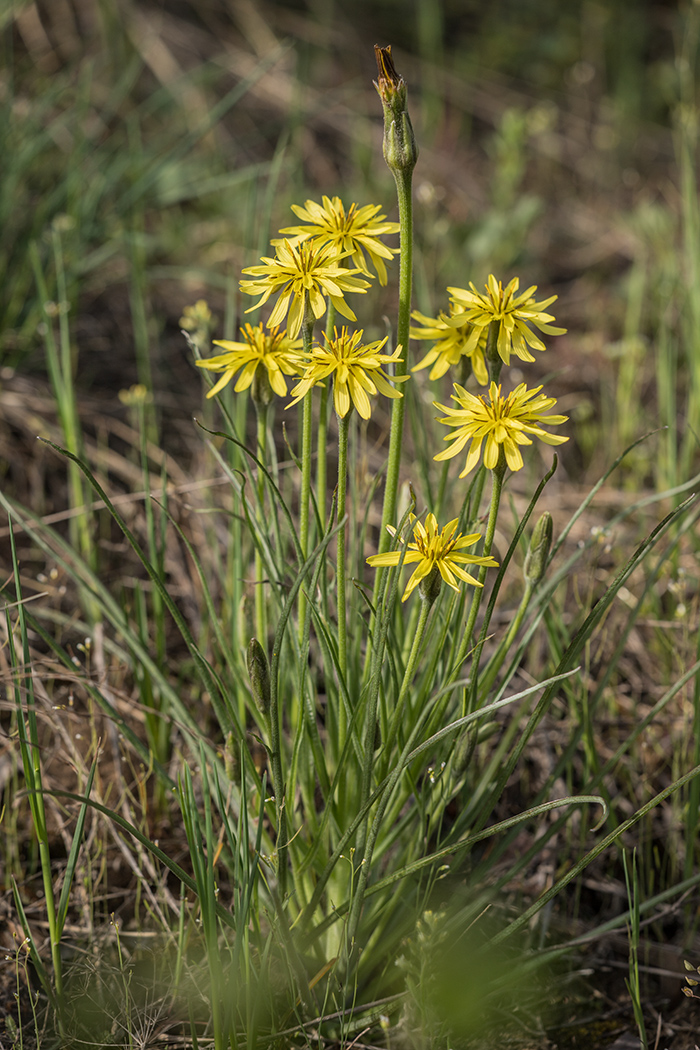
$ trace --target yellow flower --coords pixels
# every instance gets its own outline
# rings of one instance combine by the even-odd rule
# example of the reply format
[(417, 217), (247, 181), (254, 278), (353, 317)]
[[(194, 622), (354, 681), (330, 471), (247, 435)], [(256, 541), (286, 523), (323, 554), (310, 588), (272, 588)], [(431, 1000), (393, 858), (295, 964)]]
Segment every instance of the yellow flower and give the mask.
[(368, 344), (361, 344), (363, 329), (350, 334), (344, 325), (340, 333), (334, 328), (334, 337), (328, 340), (324, 333), (326, 345), (313, 347), (301, 381), (291, 392), (295, 399), (288, 407), (300, 401), (311, 388), (329, 376), (333, 376), (334, 403), (336, 412), (340, 417), (345, 417), (352, 403), (364, 419), (370, 419), (371, 409), (368, 395), (379, 392), (390, 398), (398, 398), (404, 396), (389, 383), (406, 381), (408, 376), (388, 376), (383, 373), (382, 365), (400, 361), (401, 345), (391, 355), (379, 353), (389, 338)]
[(277, 327), (266, 333), (261, 323), (254, 327), (247, 323), (240, 329), (244, 341), (215, 340), (214, 344), (225, 349), (226, 353), (206, 359), (196, 361), (197, 366), (212, 371), (223, 372), (222, 376), (207, 394), (210, 399), (230, 382), (236, 372), (242, 369), (234, 388), (237, 393), (251, 387), (258, 367), (261, 364), (266, 371), (269, 384), (273, 391), (280, 396), (287, 395), (287, 386), (284, 376), (299, 374), (301, 365), (300, 350), (303, 341), (290, 339), (285, 330)]
[(206, 300), (200, 299), (193, 305), (184, 306), (183, 314), (179, 320), (181, 328), (190, 347), (200, 355), (208, 350), (210, 333), (215, 328), (216, 320), (213, 316)]
[[(410, 316), (421, 323), (425, 327), (409, 329), (411, 338), (419, 340), (436, 340), (435, 344), (423, 359), (410, 370), (414, 372), (433, 365), (428, 379), (435, 380), (443, 376), (452, 365), (458, 364), (462, 356), (471, 358), (472, 368), (478, 382), (484, 385), (488, 383), (488, 373), (484, 356), (486, 340), (486, 329), (477, 329), (479, 337), (476, 342), (470, 339), (474, 330), (471, 324), (467, 322), (456, 327), (450, 323), (449, 318), (441, 311), (437, 318), (431, 318), (415, 310)], [(450, 316), (454, 316), (455, 312), (454, 304), (450, 304)]]
[(519, 287), (519, 278), (514, 278), (505, 289), (491, 274), (486, 285), (487, 295), (479, 293), (470, 281), (470, 290), (453, 287), (448, 288), (454, 302), (454, 313), (448, 323), (457, 326), (468, 323), (475, 326), (463, 352), (468, 353), (476, 346), (483, 331), (488, 329), (492, 322), (498, 322), (497, 352), (505, 364), (509, 364), (511, 350), (523, 361), (533, 361), (534, 357), (530, 353), (528, 347), (541, 351), (545, 349), (545, 345), (528, 325), (533, 324), (541, 331), (549, 335), (565, 334), (566, 329), (551, 326), (554, 316), (542, 311), (557, 299), (556, 295), (538, 303), (532, 296), (537, 286), (532, 286), (519, 296), (515, 294)]
[[(324, 194), (321, 205), (308, 199), (304, 206), (292, 205), (293, 212), (308, 225), (283, 228), (279, 233), (294, 235), (290, 243), (297, 245), (311, 237), (317, 244), (332, 244), (337, 251), (352, 258), (353, 263), (361, 272), (370, 275), (364, 253), (365, 251), (373, 264), (381, 285), (387, 285), (387, 274), (384, 259), (390, 260), (400, 249), (390, 249), (379, 240), (381, 236), (398, 232), (400, 228), (398, 223), (385, 221), (385, 215), (376, 215), (380, 210), (380, 205), (368, 205), (358, 208), (354, 202), (346, 212), (340, 197), (330, 199)], [(282, 242), (272, 241), (273, 246)]]
[(365, 292), (370, 283), (352, 275), (359, 272), (359, 268), (345, 269), (337, 264), (342, 256), (333, 245), (318, 245), (311, 240), (295, 246), (286, 239), (276, 247), (276, 258), (262, 257), (263, 264), (246, 268), (241, 272), (253, 275), (254, 280), (242, 280), (239, 285), (244, 293), (254, 295), (262, 293), (258, 302), (246, 312), (250, 313), (265, 303), (274, 292), (281, 292), (280, 296), (267, 322), (268, 328), (281, 324), (289, 309), (288, 333), (290, 338), (296, 338), (303, 323), (307, 302), (316, 320), (322, 316), (326, 308), (325, 296), (330, 299), (339, 313), (354, 321), (356, 317), (343, 298), (345, 291)]
[[(482, 538), (479, 533), (463, 535), (456, 532), (458, 523), (457, 517), (450, 522), (439, 533), (437, 520), (433, 514), (428, 513), (425, 526), (412, 514), (414, 542), (409, 541), (403, 563), (418, 563), (401, 598), (405, 602), (415, 588), (421, 581), (437, 571), (445, 582), (456, 591), (460, 590), (456, 578), (478, 587), (483, 586), (479, 581), (467, 573), (461, 566), (466, 564), (495, 567), (499, 564), (491, 557), (482, 557), (463, 553), (463, 549), (476, 543)], [(373, 567), (397, 566), (401, 558), (402, 550), (396, 550), (368, 557), (367, 562)], [(396, 536), (396, 530), (388, 525), (391, 535)]]
[(194, 331), (211, 327), (213, 320), (210, 308), (206, 300), (200, 299), (193, 305), (185, 306), (183, 310), (183, 316), (179, 319), (179, 323), (182, 328), (188, 331)]
[(122, 404), (131, 407), (152, 403), (153, 397), (144, 384), (135, 384), (127, 389), (121, 389), (118, 393), (118, 397)]
[(553, 435), (543, 430), (539, 424), (559, 425), (567, 420), (568, 416), (558, 415), (547, 416), (546, 412), (556, 404), (556, 399), (540, 395), (541, 386), (528, 390), (524, 382), (506, 397), (501, 395), (501, 387), (492, 382), (489, 389), (489, 401), (484, 395), (476, 396), (454, 383), (455, 394), (451, 396), (460, 407), (452, 408), (434, 402), (435, 406), (448, 414), (438, 422), (458, 429), (444, 439), (454, 443), (433, 458), (439, 461), (449, 459), (459, 454), (471, 439), (471, 444), (464, 469), (459, 476), (464, 478), (479, 461), (482, 443), (485, 438), (484, 464), (490, 470), (498, 464), (501, 446), (504, 450), (507, 464), (514, 472), (523, 467), (523, 460), (518, 446), (532, 444), (530, 434), (550, 445), (557, 445), (567, 441), (567, 437)]

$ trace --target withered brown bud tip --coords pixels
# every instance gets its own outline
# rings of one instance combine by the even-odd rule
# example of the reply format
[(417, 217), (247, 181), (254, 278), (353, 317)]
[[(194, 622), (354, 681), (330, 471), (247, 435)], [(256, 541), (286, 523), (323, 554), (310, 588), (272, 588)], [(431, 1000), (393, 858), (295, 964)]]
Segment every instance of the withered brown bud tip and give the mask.
[(384, 48), (377, 45), (374, 46), (380, 82), (385, 79), (396, 87), (400, 82), (402, 78), (398, 75), (394, 66), (391, 51), (391, 44)]

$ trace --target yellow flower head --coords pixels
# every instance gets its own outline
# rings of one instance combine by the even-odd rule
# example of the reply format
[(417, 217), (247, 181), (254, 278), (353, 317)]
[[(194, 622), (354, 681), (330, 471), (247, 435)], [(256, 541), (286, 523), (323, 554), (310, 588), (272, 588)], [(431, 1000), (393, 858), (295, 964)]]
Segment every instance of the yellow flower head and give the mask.
[[(424, 327), (410, 329), (411, 338), (419, 340), (434, 340), (435, 344), (421, 361), (411, 369), (412, 373), (433, 365), (429, 376), (430, 380), (435, 380), (443, 376), (451, 366), (458, 364), (461, 358), (465, 356), (471, 358), (472, 368), (478, 382), (484, 385), (488, 383), (488, 373), (484, 356), (486, 341), (486, 329), (478, 329), (476, 342), (471, 338), (474, 332), (473, 326), (467, 322), (455, 327), (441, 310), (437, 318), (431, 318), (415, 310), (410, 316), (415, 320), (420, 322)], [(450, 318), (456, 313), (455, 305), (450, 303)]]
[(194, 305), (189, 305), (184, 307), (182, 316), (179, 321), (181, 327), (188, 331), (194, 331), (200, 328), (206, 328), (210, 326), (212, 322), (212, 315), (207, 301), (203, 299), (199, 299)]
[(247, 294), (255, 295), (262, 293), (259, 301), (246, 312), (250, 313), (265, 303), (274, 292), (281, 292), (280, 296), (267, 322), (269, 328), (282, 323), (289, 309), (288, 336), (294, 340), (300, 331), (308, 305), (317, 320), (326, 310), (326, 296), (330, 299), (339, 313), (354, 321), (356, 317), (343, 298), (345, 291), (366, 292), (369, 282), (351, 275), (359, 273), (359, 268), (345, 269), (338, 264), (343, 255), (331, 244), (319, 245), (313, 241), (306, 241), (297, 246), (285, 239), (277, 246), (275, 258), (262, 257), (263, 264), (246, 268), (241, 272), (253, 275), (254, 279), (240, 281), (241, 290)]
[(533, 324), (542, 332), (549, 335), (565, 334), (566, 329), (554, 327), (549, 323), (556, 318), (543, 310), (557, 299), (556, 295), (538, 303), (532, 298), (537, 286), (532, 286), (519, 296), (515, 294), (519, 287), (519, 279), (515, 278), (503, 289), (502, 284), (490, 274), (486, 287), (486, 295), (479, 293), (470, 281), (470, 290), (453, 287), (448, 288), (454, 304), (454, 312), (448, 323), (457, 326), (467, 323), (475, 326), (463, 352), (468, 353), (476, 346), (483, 331), (488, 329), (492, 322), (498, 322), (497, 351), (504, 363), (509, 365), (511, 350), (523, 361), (534, 361), (528, 347), (541, 351), (545, 350), (545, 345), (529, 326)]
[[(462, 568), (464, 564), (497, 567), (498, 563), (491, 557), (482, 557), (464, 553), (463, 548), (472, 546), (482, 538), (479, 533), (463, 535), (457, 532), (458, 519), (451, 520), (440, 532), (435, 516), (429, 512), (424, 525), (412, 514), (414, 542), (409, 542), (404, 559), (405, 564), (418, 563), (401, 598), (404, 603), (419, 583), (437, 571), (444, 581), (456, 591), (460, 590), (457, 579), (478, 587), (484, 586)], [(401, 558), (402, 550), (396, 550), (368, 557), (367, 562), (373, 567), (396, 566)], [(396, 535), (396, 530), (388, 525), (392, 536)]]
[(333, 376), (334, 405), (337, 415), (344, 418), (351, 406), (351, 401), (363, 419), (369, 419), (371, 414), (369, 396), (379, 392), (390, 398), (398, 398), (404, 396), (388, 382), (403, 382), (408, 376), (388, 376), (383, 373), (382, 365), (401, 361), (401, 345), (390, 355), (380, 353), (388, 338), (368, 344), (361, 344), (363, 329), (350, 334), (344, 325), (340, 333), (334, 328), (334, 337), (329, 340), (324, 334), (325, 346), (313, 346), (310, 358), (307, 362), (302, 379), (292, 391), (294, 398), (289, 407), (302, 399), (311, 388), (329, 376)]
[(266, 372), (270, 387), (278, 396), (286, 396), (287, 386), (284, 376), (297, 375), (301, 369), (300, 349), (303, 341), (290, 339), (286, 330), (275, 327), (266, 333), (262, 324), (253, 326), (247, 323), (240, 329), (244, 341), (214, 340), (214, 344), (225, 349), (226, 353), (206, 359), (196, 361), (197, 366), (211, 371), (222, 372), (222, 376), (206, 395), (211, 398), (227, 385), (238, 371), (242, 370), (234, 388), (237, 393), (250, 387), (253, 382), (258, 366), (262, 365)]
[(152, 395), (148, 390), (146, 386), (142, 384), (135, 384), (127, 389), (121, 389), (118, 394), (119, 399), (121, 403), (129, 407), (139, 406), (152, 403), (153, 399)]
[[(331, 244), (339, 253), (350, 256), (354, 265), (363, 273), (370, 275), (364, 252), (369, 256), (381, 284), (386, 286), (387, 274), (384, 259), (391, 260), (393, 255), (398, 253), (399, 249), (392, 249), (383, 244), (379, 237), (400, 231), (399, 223), (385, 221), (385, 215), (376, 215), (380, 210), (380, 205), (368, 205), (358, 208), (354, 202), (346, 211), (340, 198), (336, 196), (331, 199), (324, 195), (322, 205), (308, 199), (304, 206), (292, 205), (293, 212), (308, 225), (283, 228), (280, 233), (294, 236), (289, 242), (295, 245), (311, 238), (318, 244)], [(273, 246), (282, 242), (272, 241)]]
[(507, 465), (514, 471), (521, 469), (524, 463), (518, 446), (532, 444), (530, 434), (550, 445), (559, 445), (569, 438), (550, 434), (538, 424), (560, 425), (569, 418), (563, 415), (545, 415), (556, 403), (556, 399), (540, 395), (541, 386), (528, 390), (524, 382), (504, 398), (501, 393), (501, 387), (492, 382), (489, 389), (489, 397), (473, 395), (457, 384), (453, 384), (456, 392), (452, 397), (460, 408), (452, 408), (434, 402), (436, 407), (447, 413), (439, 422), (458, 429), (444, 439), (454, 443), (433, 458), (439, 461), (446, 460), (458, 455), (470, 440), (471, 444), (464, 469), (459, 476), (464, 478), (479, 461), (482, 443), (485, 438), (484, 465), (491, 470), (498, 464), (501, 447), (504, 451)]
[(179, 324), (190, 347), (199, 354), (205, 352), (209, 345), (209, 337), (216, 324), (216, 320), (213, 316), (206, 300), (200, 298), (195, 304), (184, 307), (183, 314), (179, 320)]

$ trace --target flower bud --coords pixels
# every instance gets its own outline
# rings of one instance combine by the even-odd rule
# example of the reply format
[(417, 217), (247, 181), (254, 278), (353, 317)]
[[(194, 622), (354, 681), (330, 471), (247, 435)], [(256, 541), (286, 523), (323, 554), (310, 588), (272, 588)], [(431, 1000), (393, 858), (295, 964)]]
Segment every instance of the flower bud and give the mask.
[(263, 368), (256, 368), (251, 386), (251, 396), (256, 407), (266, 407), (272, 402), (274, 395), (268, 376), (267, 369)]
[(375, 45), (375, 52), (378, 68), (378, 79), (375, 86), (380, 96), (384, 113), (384, 128), (383, 151), (386, 162), (393, 174), (404, 173), (411, 174), (417, 161), (418, 152), (407, 106), (407, 89), (403, 78), (396, 73), (391, 54), (391, 46), (384, 48)]
[(224, 752), (224, 759), (225, 773), (228, 780), (232, 782), (238, 781), (240, 769), (238, 741), (233, 731), (229, 731), (226, 737)]
[(429, 573), (420, 580), (418, 587), (421, 600), (432, 606), (439, 595), (442, 583), (441, 575), (436, 564)]
[(269, 667), (266, 655), (258, 639), (252, 638), (249, 642), (247, 650), (247, 668), (255, 701), (260, 711), (264, 716), (269, 713), (271, 699)]
[(544, 573), (551, 546), (553, 530), (553, 521), (550, 512), (544, 512), (539, 519), (533, 531), (525, 561), (523, 570), (526, 581), (531, 586), (537, 585)]
[(473, 725), (466, 728), (456, 742), (453, 754), (452, 769), (452, 775), (454, 779), (458, 779), (465, 772), (469, 765), (472, 757), (477, 740), (477, 735)]

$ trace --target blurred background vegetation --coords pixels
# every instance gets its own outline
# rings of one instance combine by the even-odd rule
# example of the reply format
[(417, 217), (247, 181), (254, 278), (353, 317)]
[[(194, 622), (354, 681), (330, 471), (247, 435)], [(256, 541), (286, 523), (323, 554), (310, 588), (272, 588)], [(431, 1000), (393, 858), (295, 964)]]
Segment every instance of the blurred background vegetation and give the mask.
[(393, 186), (381, 156), (381, 109), (373, 88), (375, 43), (392, 44), (397, 67), (406, 80), (421, 154), (416, 173), (417, 264), (415, 306), (429, 313), (445, 305), (445, 285), (481, 284), (490, 271), (560, 295), (556, 316), (571, 332), (555, 351), (568, 391), (563, 408), (574, 413), (578, 440), (567, 461), (578, 480), (601, 471), (601, 433), (623, 443), (662, 423), (672, 427), (654, 464), (638, 461), (634, 479), (669, 486), (690, 470), (696, 443), (684, 436), (684, 423), (697, 407), (700, 341), (696, 175), (698, 5), (622, 0), (501, 0), (487, 5), (466, 0), (268, 2), (208, 0), (149, 3), (120, 0), (11, 0), (0, 16), (3, 67), (0, 82), (0, 346), (6, 367), (42, 371), (42, 297), (71, 319), (79, 390), (113, 401), (114, 389), (157, 372), (160, 407), (191, 406), (192, 368), (177, 328), (183, 304), (205, 294), (221, 321), (220, 335), (231, 338), (238, 324), (237, 275), (266, 249), (270, 233), (290, 220), (289, 203), (325, 193), (378, 202), (393, 215)]

